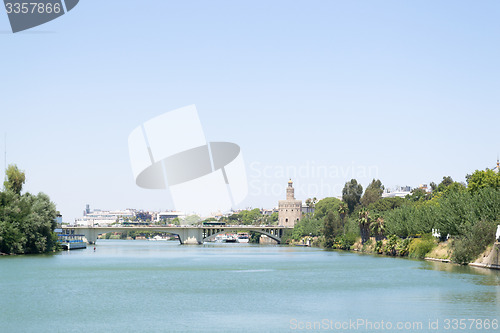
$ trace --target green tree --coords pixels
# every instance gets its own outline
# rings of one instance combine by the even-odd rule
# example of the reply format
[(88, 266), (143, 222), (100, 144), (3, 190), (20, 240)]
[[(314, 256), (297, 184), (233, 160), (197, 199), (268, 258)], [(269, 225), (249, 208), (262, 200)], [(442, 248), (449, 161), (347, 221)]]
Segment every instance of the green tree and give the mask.
[(279, 217), (279, 213), (277, 212), (273, 212), (270, 217), (270, 223), (274, 225), (278, 223)]
[(186, 217), (185, 217), (183, 221), (185, 225), (192, 225), (201, 221), (201, 220), (200, 216), (196, 215), (190, 215)]
[(54, 231), (56, 224), (56, 207), (50, 200), (48, 196), (42, 193), (35, 195), (28, 193), (21, 195), (22, 185), (25, 182), (24, 173), (19, 171), (15, 165), (10, 167), (7, 171), (8, 175), (5, 185), (5, 191), (0, 193), (0, 252), (5, 253), (42, 253), (51, 251), (56, 248), (56, 238)]
[(371, 218), (369, 212), (369, 211), (364, 208), (363, 208), (359, 211), (358, 216), (358, 223), (360, 231), (362, 242), (363, 245), (369, 238), (370, 236), (370, 228)]
[(352, 213), (357, 205), (360, 203), (361, 196), (363, 192), (363, 187), (359, 184), (358, 183), (356, 179), (352, 179), (348, 182), (346, 182), (342, 192), (342, 201), (343, 201), (347, 204), (349, 211), (349, 213)]
[(384, 218), (378, 215), (375, 215), (372, 220), (370, 224), (370, 228), (371, 232), (375, 235), (376, 241), (380, 241), (384, 236), (385, 230), (385, 223)]
[(363, 206), (367, 207), (371, 204), (376, 202), (381, 199), (384, 190), (384, 186), (382, 184), (380, 180), (377, 180), (373, 179), (366, 189), (360, 201)]
[(332, 197), (328, 197), (318, 201), (315, 205), (315, 209), (314, 218), (319, 219), (323, 219), (327, 216), (330, 211), (336, 213), (342, 201), (336, 198)]
[(346, 203), (345, 202), (341, 202), (338, 208), (338, 212), (341, 220), (343, 232), (343, 236), (344, 235), (346, 234), (345, 225), (345, 219), (346, 215), (348, 212), (348, 208)]
[(369, 211), (374, 211), (381, 212), (390, 211), (401, 206), (402, 206), (405, 201), (405, 199), (400, 197), (385, 197), (387, 198), (382, 198), (379, 200), (369, 205), (368, 208)]
[(4, 182), (4, 186), (6, 190), (10, 190), (16, 194), (20, 194), (24, 183), (25, 183), (25, 175), (24, 171), (19, 170), (17, 166), (12, 164), (10, 165), (9, 165), (6, 171), (7, 180)]
[(333, 212), (330, 211), (324, 219), (323, 230), (323, 234), (325, 238), (324, 243), (325, 248), (332, 248), (335, 242), (336, 230), (335, 225), (334, 216)]
[(500, 189), (500, 172), (496, 172), (488, 169), (483, 171), (477, 170), (471, 175), (466, 175), (467, 183), (467, 189), (471, 192), (477, 192), (480, 188), (490, 187), (496, 189)]
[(420, 188), (416, 188), (411, 191), (411, 195), (407, 195), (406, 198), (414, 202), (416, 202), (426, 200), (430, 198), (430, 197), (426, 191), (424, 189)]

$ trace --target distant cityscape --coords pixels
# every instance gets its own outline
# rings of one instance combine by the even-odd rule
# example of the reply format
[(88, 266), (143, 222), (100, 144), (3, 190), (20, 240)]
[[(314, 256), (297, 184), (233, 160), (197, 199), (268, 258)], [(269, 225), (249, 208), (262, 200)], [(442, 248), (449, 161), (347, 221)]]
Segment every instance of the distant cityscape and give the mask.
[[(157, 211), (148, 211), (130, 208), (122, 210), (113, 210), (91, 209), (90, 204), (87, 204), (84, 210), (81, 218), (77, 218), (74, 222), (68, 224), (78, 226), (99, 226), (104, 227), (114, 225), (137, 225), (160, 224), (170, 224), (177, 222), (183, 224), (190, 224), (199, 222), (202, 218), (180, 211), (173, 210)], [(260, 211), (263, 216), (270, 216), (274, 213), (279, 213), (279, 225), (292, 226), (304, 215), (314, 213), (314, 205), (309, 205), (301, 201), (295, 199), (291, 179), (288, 184), (286, 200), (280, 200), (277, 207), (267, 209), (262, 207)], [(394, 188), (384, 190), (382, 197), (404, 197), (411, 194), (411, 191), (415, 189), (422, 189), (430, 194), (431, 188), (426, 184), (422, 184), (414, 188), (410, 186), (398, 186)], [(251, 208), (223, 212), (216, 212), (207, 217), (217, 220), (239, 213), (245, 210), (251, 210)], [(57, 222), (62, 223), (62, 217), (59, 217)], [(196, 217), (189, 220), (190, 216)], [(338, 195), (337, 199), (343, 199)]]

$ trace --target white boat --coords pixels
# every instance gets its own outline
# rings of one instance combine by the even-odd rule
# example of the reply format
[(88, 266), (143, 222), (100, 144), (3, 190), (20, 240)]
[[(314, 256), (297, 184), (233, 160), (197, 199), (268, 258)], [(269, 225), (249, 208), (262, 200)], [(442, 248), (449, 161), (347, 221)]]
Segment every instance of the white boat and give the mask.
[(249, 236), (246, 234), (241, 234), (239, 235), (238, 235), (237, 239), (238, 243), (249, 243)]
[(58, 242), (62, 247), (63, 249), (67, 250), (82, 249), (87, 247), (86, 243), (83, 239), (84, 235), (64, 234), (58, 234)]
[(220, 243), (226, 242), (227, 236), (224, 234), (220, 234), (215, 237), (215, 242)]
[(148, 238), (149, 241), (166, 241), (169, 239), (164, 237), (163, 237), (159, 235), (157, 235), (151, 238)]

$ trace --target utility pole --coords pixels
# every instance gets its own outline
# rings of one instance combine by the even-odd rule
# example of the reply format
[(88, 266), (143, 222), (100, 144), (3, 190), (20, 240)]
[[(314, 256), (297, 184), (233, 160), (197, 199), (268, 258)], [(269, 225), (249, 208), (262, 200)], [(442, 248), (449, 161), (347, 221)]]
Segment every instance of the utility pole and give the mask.
[(6, 145), (7, 135), (5, 131), (4, 140), (4, 178), (5, 182), (7, 180), (7, 176), (6, 171), (7, 165), (6, 160), (7, 162), (7, 143)]

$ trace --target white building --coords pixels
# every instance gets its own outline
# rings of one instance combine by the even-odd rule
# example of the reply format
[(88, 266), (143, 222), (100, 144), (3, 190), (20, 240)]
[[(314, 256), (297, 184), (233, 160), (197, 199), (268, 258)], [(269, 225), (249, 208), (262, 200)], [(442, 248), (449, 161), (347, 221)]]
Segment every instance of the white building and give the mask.
[(75, 224), (81, 226), (108, 226), (112, 224), (117, 222), (121, 224), (127, 219), (133, 219), (135, 216), (135, 211), (130, 209), (125, 210), (118, 210), (112, 211), (96, 210), (88, 212), (81, 218), (75, 220)]
[(398, 188), (392, 190), (390, 189), (386, 189), (382, 195), (382, 198), (391, 197), (399, 197), (403, 198), (407, 196), (405, 195), (411, 195), (411, 187), (409, 186), (406, 186), (402, 187), (396, 187)]

